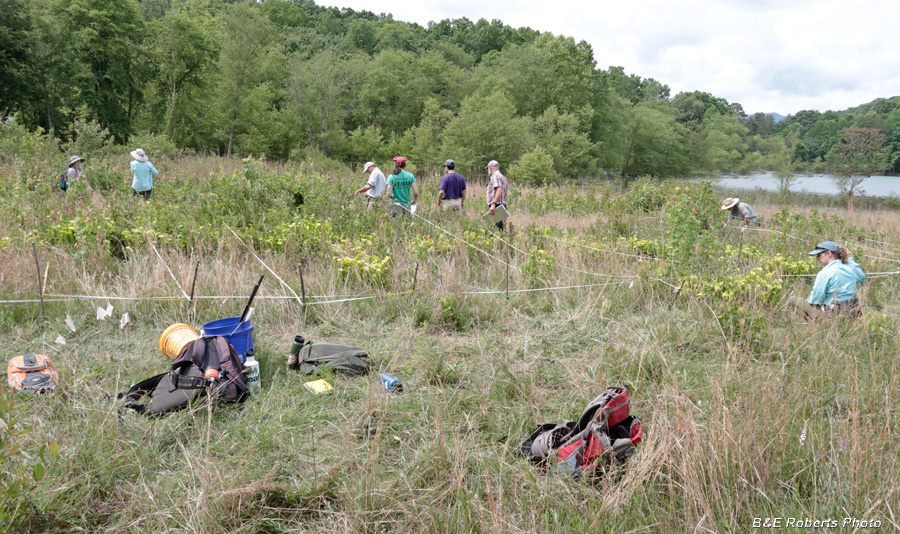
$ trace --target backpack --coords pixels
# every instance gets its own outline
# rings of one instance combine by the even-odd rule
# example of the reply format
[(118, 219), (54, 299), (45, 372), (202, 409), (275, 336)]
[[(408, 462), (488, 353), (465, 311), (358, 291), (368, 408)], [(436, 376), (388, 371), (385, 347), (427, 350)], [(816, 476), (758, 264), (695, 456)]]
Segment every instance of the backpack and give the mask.
[(8, 384), (14, 389), (30, 393), (44, 394), (53, 392), (58, 384), (58, 372), (49, 357), (38, 354), (30, 354), (13, 357), (8, 363), (7, 372)]
[(600, 466), (625, 462), (635, 451), (636, 445), (643, 440), (643, 424), (630, 413), (629, 387), (609, 387), (599, 396), (590, 402), (578, 420), (560, 424), (542, 424), (520, 444), (520, 455), (545, 468), (554, 467), (558, 471), (578, 478), (584, 474), (595, 474)]
[(68, 174), (67, 176), (68, 167), (65, 172), (64, 170), (59, 176), (59, 188), (63, 191), (67, 191), (68, 187)]
[[(147, 415), (156, 416), (182, 409), (204, 394), (211, 399), (227, 402), (243, 402), (250, 395), (240, 358), (234, 348), (223, 336), (206, 336), (193, 341), (186, 345), (175, 359), (169, 372), (160, 374), (137, 383), (126, 392), (117, 394), (117, 399), (124, 398), (127, 402), (123, 406)], [(142, 402), (143, 397), (149, 397), (149, 402)]]
[(330, 368), (336, 371), (344, 372), (357, 376), (366, 375), (370, 370), (370, 360), (366, 351), (356, 347), (306, 341), (299, 351), (299, 373), (306, 375), (310, 375), (320, 368)]

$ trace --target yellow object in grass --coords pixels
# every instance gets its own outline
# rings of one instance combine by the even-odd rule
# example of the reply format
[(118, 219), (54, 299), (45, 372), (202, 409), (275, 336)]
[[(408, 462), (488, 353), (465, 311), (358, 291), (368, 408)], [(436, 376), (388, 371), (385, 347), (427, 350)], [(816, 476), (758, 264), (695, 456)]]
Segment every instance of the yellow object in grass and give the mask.
[(334, 389), (330, 383), (323, 379), (312, 381), (304, 383), (304, 387), (308, 390), (316, 394), (326, 393)]

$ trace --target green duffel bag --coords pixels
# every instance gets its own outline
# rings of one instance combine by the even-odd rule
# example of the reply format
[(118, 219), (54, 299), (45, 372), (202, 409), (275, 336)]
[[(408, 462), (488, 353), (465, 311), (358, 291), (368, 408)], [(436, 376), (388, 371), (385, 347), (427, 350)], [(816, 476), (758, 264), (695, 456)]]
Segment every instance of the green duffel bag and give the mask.
[(370, 369), (370, 360), (366, 351), (356, 347), (324, 343), (314, 343), (306, 340), (299, 353), (299, 373), (307, 375), (313, 374), (319, 368), (330, 368), (337, 372), (343, 372), (358, 376), (366, 375)]

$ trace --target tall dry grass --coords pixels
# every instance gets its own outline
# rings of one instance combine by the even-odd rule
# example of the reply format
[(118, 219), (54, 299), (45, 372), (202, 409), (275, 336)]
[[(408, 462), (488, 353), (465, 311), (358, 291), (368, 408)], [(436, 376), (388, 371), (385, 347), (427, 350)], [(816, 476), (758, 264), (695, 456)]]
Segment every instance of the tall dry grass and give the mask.
[[(167, 368), (156, 342), (161, 330), (175, 322), (201, 323), (239, 313), (258, 274), (267, 272), (259, 297), (291, 295), (231, 233), (189, 249), (157, 242), (162, 262), (147, 244), (133, 247), (124, 259), (111, 256), (105, 241), (38, 248), (48, 294), (135, 297), (173, 296), (174, 300), (116, 301), (113, 320), (96, 321), (95, 311), (106, 299), (49, 302), (43, 318), (35, 304), (0, 306), (0, 322), (9, 355), (41, 351), (55, 359), (64, 379), (54, 397), (16, 399), (34, 431), (21, 444), (28, 451), (50, 438), (62, 444), (61, 468), (28, 497), (29, 514), (19, 526), (29, 532), (587, 532), (746, 532), (756, 517), (856, 518), (880, 521), (884, 530), (898, 528), (898, 382), (895, 277), (872, 278), (860, 287), (866, 312), (862, 320), (803, 323), (777, 304), (742, 303), (763, 317), (758, 323), (730, 312), (729, 303), (674, 291), (686, 275), (739, 276), (754, 266), (746, 253), (740, 260), (724, 254), (725, 244), (804, 257), (811, 243), (841, 236), (870, 272), (889, 271), (900, 256), (896, 212), (835, 211), (836, 220), (804, 219), (789, 231), (804, 243), (771, 233), (713, 229), (722, 253), (681, 265), (576, 247), (559, 242), (577, 238), (630, 254), (612, 229), (666, 240), (669, 222), (658, 214), (625, 213), (598, 202), (598, 211), (585, 215), (513, 209), (513, 233), (481, 235), (484, 251), (505, 261), (509, 241), (511, 290), (607, 283), (611, 285), (505, 294), (506, 266), (450, 238), (450, 249), (419, 254), (413, 247), (417, 239), (448, 237), (428, 223), (393, 221), (348, 209), (343, 229), (355, 224), (376, 236), (378, 255), (391, 255), (391, 277), (385, 283), (340, 274), (333, 257), (351, 254), (352, 242), (314, 253), (252, 250), (298, 294), (301, 268), (307, 296), (373, 296), (368, 300), (301, 306), (295, 299), (258, 299), (253, 321), (265, 388), (241, 409), (200, 406), (155, 421), (123, 413), (109, 396)], [(631, 384), (634, 412), (645, 424), (647, 438), (632, 461), (591, 482), (541, 472), (514, 454), (520, 441), (539, 423), (572, 420), (607, 384)], [(325, 375), (337, 388), (330, 396), (312, 396), (283, 364), (292, 338), (300, 332), (311, 339), (364, 346), (375, 359), (375, 375), (361, 379)], [(0, 291), (7, 298), (34, 298), (38, 288), (30, 246), (12, 241), (0, 255)], [(422, 215), (458, 237), (478, 226), (480, 204), (460, 220), (421, 203)], [(172, 168), (212, 182), (239, 167), (208, 158), (172, 163)], [(234, 299), (185, 301), (165, 266), (188, 292), (197, 262), (196, 296), (235, 295)], [(403, 395), (387, 395), (375, 379), (382, 370), (400, 377), (407, 389)], [(531, 277), (524, 268), (533, 250), (548, 251), (555, 263)], [(784, 292), (807, 293), (809, 281), (786, 278)], [(534, 231), (536, 226), (571, 232), (554, 240)], [(93, 216), (115, 214), (115, 194)], [(763, 221), (774, 218), (777, 208), (758, 205)], [(133, 322), (120, 330), (117, 320), (127, 311)], [(76, 333), (64, 326), (66, 315), (74, 319)], [(518, 190), (517, 195), (542, 195), (542, 191)], [(63, 218), (70, 208), (55, 198)], [(433, 182), (422, 195), (434, 195)]]

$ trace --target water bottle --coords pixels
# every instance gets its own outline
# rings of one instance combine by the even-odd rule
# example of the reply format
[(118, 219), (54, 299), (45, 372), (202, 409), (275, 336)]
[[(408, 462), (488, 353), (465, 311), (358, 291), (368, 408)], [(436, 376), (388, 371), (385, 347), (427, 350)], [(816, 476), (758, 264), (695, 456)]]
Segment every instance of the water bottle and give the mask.
[(386, 373), (382, 373), (379, 379), (384, 388), (389, 392), (394, 393), (403, 393), (403, 385), (401, 381), (397, 378), (391, 375)]
[(287, 364), (290, 369), (295, 369), (299, 367), (299, 353), (301, 349), (305, 343), (305, 338), (301, 335), (297, 335), (294, 339), (291, 350), (288, 357)]
[(255, 351), (251, 349), (247, 351), (245, 364), (244, 365), (244, 373), (246, 377), (248, 387), (251, 393), (257, 392), (261, 390), (261, 379), (259, 362), (255, 360)]

